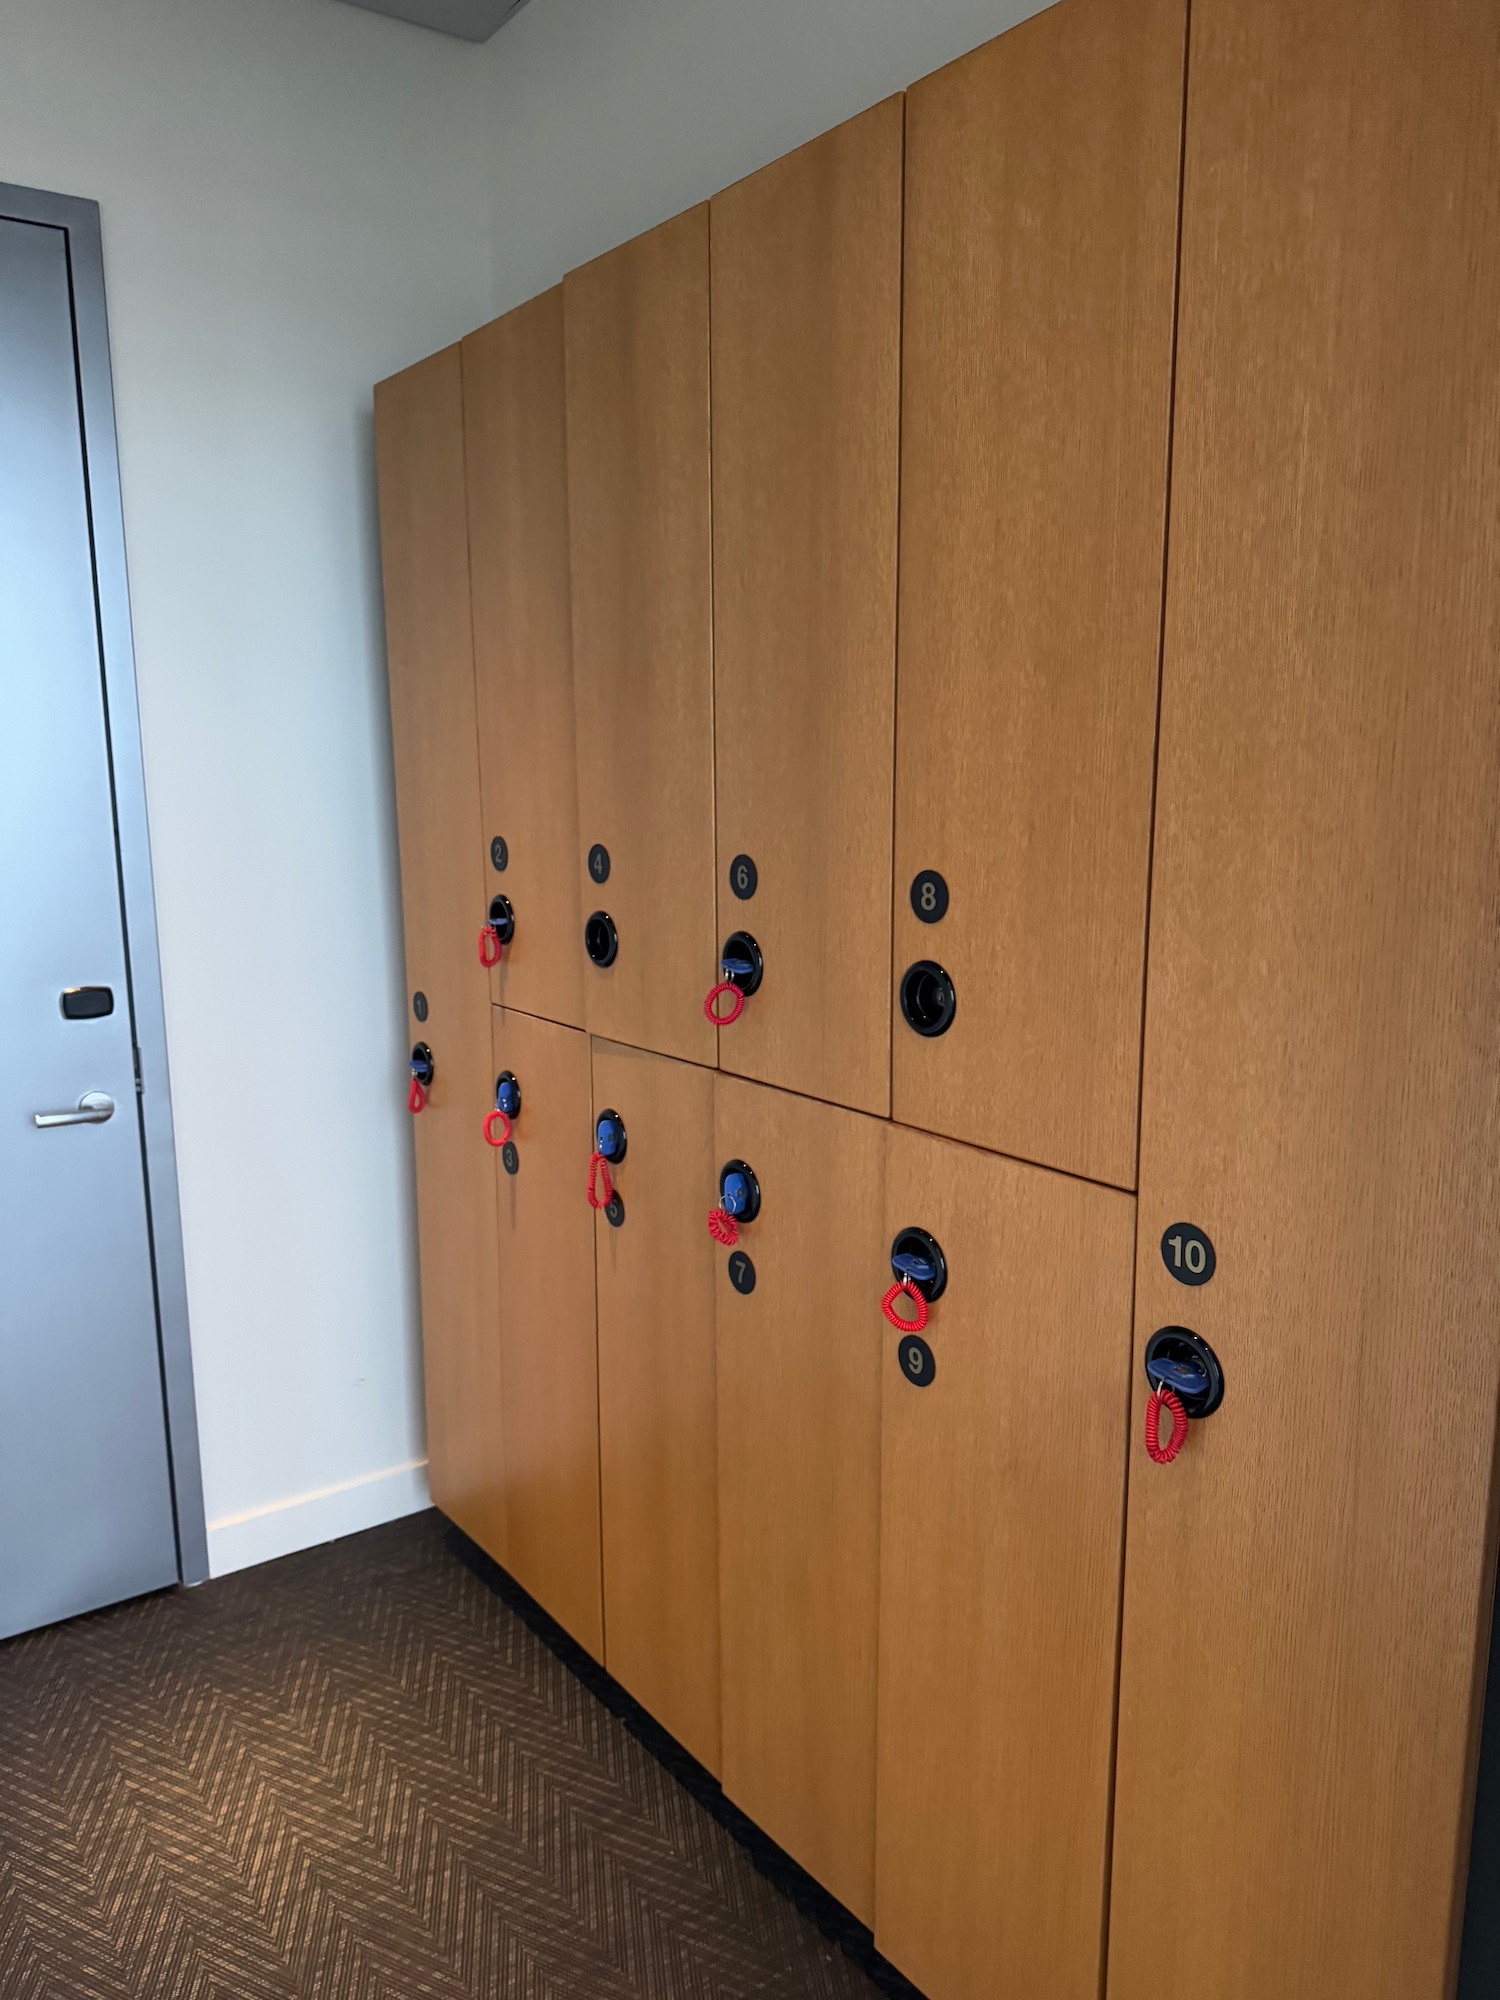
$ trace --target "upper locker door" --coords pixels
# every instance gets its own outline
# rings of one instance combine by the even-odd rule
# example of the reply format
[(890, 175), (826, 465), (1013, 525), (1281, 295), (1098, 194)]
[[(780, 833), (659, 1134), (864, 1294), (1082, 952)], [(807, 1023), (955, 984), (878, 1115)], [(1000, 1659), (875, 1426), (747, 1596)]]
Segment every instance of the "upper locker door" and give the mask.
[[(380, 521), (407, 973), (407, 1035), (431, 1052), (433, 1068), (424, 1109), (414, 1122), (430, 1487), (437, 1504), (499, 1561), (507, 1555), (501, 1438), (495, 1207), (492, 1170), (479, 1130), (490, 1089), (490, 1005), (473, 947), (483, 883), (467, 549), (460, 353), (454, 346), (377, 386), (375, 396)], [(397, 1071), (389, 1087), (407, 1089)]]
[(583, 931), (585, 1018), (593, 1033), (713, 1066), (717, 1031), (704, 1017), (705, 967), (714, 964), (714, 844), (708, 342), (708, 209), (701, 205), (571, 274), (565, 280), (569, 490)]
[[(1136, 1338), (1185, 1322), (1222, 1362), (1225, 1398), (1168, 1468), (1150, 1464), (1140, 1441), (1141, 1363), (1131, 1457), (1109, 1994), (1123, 2000), (1437, 2000), (1450, 1993), (1492, 1564), (1492, 1457), (1500, 1360), (1500, 851), (1497, 528), (1500, 524), (1500, 124), (1500, 14), (1490, 0), (1455, 0), (1436, 17), (1404, 0), (1194, 0), (1171, 543), (1147, 1018)], [(1207, 1233), (1216, 1261), (1173, 1244), (1187, 1222)], [(1174, 1936), (1174, 1885), (1192, 1885)]]
[(1146, 897), (1161, 601), (1186, 0), (1063, 0), (908, 92), (894, 973), (893, 1112), (898, 1120), (1125, 1187), (1134, 1186)]
[(491, 1105), (505, 1107), (488, 1128), (501, 1144), (495, 1186), (498, 1203), (508, 1537), (507, 1567), (544, 1608), (596, 1659), (603, 1659), (597, 1361), (592, 1223), (581, 1185), (590, 1125), (590, 1067), (588, 1038), (577, 1031), (498, 1007), (494, 1012)]
[(885, 1266), (883, 1181), (888, 1126), (855, 1113), (719, 1076), (715, 1127), (719, 1169), (748, 1170), (759, 1212), (740, 1211), (737, 1243), (718, 1254), (717, 1295), (723, 1778), (724, 1790), (865, 1924), (873, 1922), (875, 1734), (879, 1503), (881, 1321), (870, 1314)]
[(495, 921), (493, 997), (504, 1004), (566, 1024), (581, 1025), (583, 997), (577, 862), (577, 814), (570, 600), (562, 290), (559, 286), (468, 337), (463, 344), (467, 485), (486, 896), (472, 914), (471, 929)]
[[(721, 957), (764, 966), (740, 1019), (720, 1035), (720, 1067), (879, 1114), (889, 1112), (891, 801), (893, 761), (903, 102), (893, 98), (717, 196), (711, 214), (715, 713)], [(724, 973), (704, 967), (705, 987)]]
[[(885, 1211), (888, 1256), (926, 1255), (939, 1278), (912, 1278), (933, 1300), (921, 1338), (887, 1329), (871, 1296), (865, 1320), (881, 1330), (883, 1392), (876, 1942), (934, 2000), (956, 2000), (993, 1990), (995, 1967), (1004, 1967), (1005, 1990), (1055, 2000), (1099, 2000), (1106, 1884), (1130, 1335), (1134, 1203), (1128, 1195), (900, 1129), (891, 1132)], [(904, 1320), (917, 1316), (915, 1302), (891, 1301)]]
[[(714, 1248), (704, 1224), (714, 1172), (713, 1072), (596, 1040), (593, 1046), (595, 1149), (604, 1153), (613, 1199), (596, 1214), (601, 1484), (607, 1669), (712, 1772), (719, 1769), (719, 1636), (714, 1337)], [(591, 1189), (594, 1201), (605, 1199), (602, 1182)]]

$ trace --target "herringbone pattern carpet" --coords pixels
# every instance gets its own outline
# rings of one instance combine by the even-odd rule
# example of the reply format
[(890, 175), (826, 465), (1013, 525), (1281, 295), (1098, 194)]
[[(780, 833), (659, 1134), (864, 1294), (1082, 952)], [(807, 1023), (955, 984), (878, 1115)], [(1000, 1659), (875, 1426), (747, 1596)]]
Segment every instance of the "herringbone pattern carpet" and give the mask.
[(260, 2000), (556, 2000), (556, 1996), (847, 2000), (877, 1988), (766, 1880), (721, 1826), (445, 1543), (439, 1517), (429, 1514), (186, 1592), (168, 1592), (0, 1646), (0, 1995), (5, 2000)]

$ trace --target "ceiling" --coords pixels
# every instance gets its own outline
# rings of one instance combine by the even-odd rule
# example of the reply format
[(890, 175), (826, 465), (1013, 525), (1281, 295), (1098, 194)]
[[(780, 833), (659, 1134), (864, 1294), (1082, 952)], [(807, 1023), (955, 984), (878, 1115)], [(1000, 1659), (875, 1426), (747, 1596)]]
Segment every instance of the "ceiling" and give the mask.
[(526, 0), (346, 0), (351, 4), (473, 42), (485, 42)]

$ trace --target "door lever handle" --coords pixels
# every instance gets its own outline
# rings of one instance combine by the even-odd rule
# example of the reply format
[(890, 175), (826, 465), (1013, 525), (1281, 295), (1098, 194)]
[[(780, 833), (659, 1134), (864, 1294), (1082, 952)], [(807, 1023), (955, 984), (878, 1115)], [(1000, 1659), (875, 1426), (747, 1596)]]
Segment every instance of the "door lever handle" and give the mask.
[(80, 1097), (76, 1110), (39, 1113), (34, 1114), (34, 1125), (38, 1128), (46, 1128), (87, 1124), (101, 1124), (112, 1117), (116, 1107), (113, 1099), (104, 1093), (92, 1092)]

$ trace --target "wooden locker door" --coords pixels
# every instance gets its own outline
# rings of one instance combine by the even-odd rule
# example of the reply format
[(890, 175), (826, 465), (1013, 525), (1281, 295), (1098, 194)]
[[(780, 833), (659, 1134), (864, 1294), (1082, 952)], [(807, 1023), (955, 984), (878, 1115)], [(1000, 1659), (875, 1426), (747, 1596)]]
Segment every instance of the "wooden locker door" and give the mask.
[[(1497, 961), (1499, 524), (1500, 14), (1488, 0), (1455, 0), (1440, 15), (1402, 0), (1194, 0), (1168, 604), (1147, 1020), (1136, 1333), (1109, 1993), (1118, 2000), (1439, 2000), (1451, 1991), (1482, 1655), (1493, 1564), (1492, 1460), (1500, 1357), (1500, 965)], [(1140, 1442), (1140, 1350), (1155, 1328), (1188, 1324), (1220, 1355), (1225, 1399), (1168, 1469), (1150, 1465)], [(1187, 1290), (1168, 1271), (1160, 1244), (1186, 1220), (1206, 1230), (1217, 1252), (1212, 1281)], [(1176, 1884), (1189, 1885), (1181, 1935), (1170, 1921)]]
[(600, 1450), (607, 1669), (712, 1773), (719, 1770), (719, 1639), (714, 1290), (716, 1256), (704, 1222), (715, 1178), (712, 1071), (595, 1040), (593, 1047), (594, 1115), (614, 1110), (625, 1123), (625, 1157), (609, 1171), (624, 1214), (618, 1225), (603, 1211), (595, 1219), (599, 1338)]
[(897, 1120), (1124, 1187), (1134, 1186), (1146, 900), (1159, 646), (1186, 0), (1063, 0), (908, 92), (903, 378), (901, 552), (893, 966), (898, 1001), (907, 971), (924, 963), (946, 972), (958, 1004), (943, 1034), (942, 980), (913, 975), (927, 1033), (893, 1012), (893, 1109)]
[(476, 932), (493, 896), (506, 896), (514, 909), (515, 933), (492, 976), (492, 997), (502, 1004), (563, 1023), (581, 1026), (583, 997), (577, 862), (577, 804), (573, 709), (562, 290), (558, 287), (474, 333), (463, 342), (465, 436), (486, 889), (470, 927)]
[(568, 455), (582, 910), (612, 922), (616, 955), (607, 966), (584, 960), (586, 1023), (599, 1036), (713, 1065), (717, 1033), (702, 1012), (715, 957), (707, 206), (700, 206), (569, 275), (565, 282)]
[(1128, 1195), (897, 1128), (891, 1133), (884, 1220), (887, 1249), (912, 1225), (930, 1232), (942, 1250), (948, 1277), (924, 1330), (936, 1373), (922, 1386), (902, 1367), (907, 1342), (884, 1325), (875, 1295), (865, 1313), (882, 1338), (883, 1394), (876, 1944), (934, 2000), (959, 2000), (992, 1990), (1000, 1967), (1005, 1991), (1057, 2000), (1098, 2000), (1103, 1948), (1130, 1353), (1134, 1202)]
[[(879, 1114), (889, 1112), (891, 807), (893, 777), (903, 109), (894, 97), (717, 196), (711, 209), (715, 712), (720, 929), (749, 931), (764, 957), (764, 982), (720, 1040), (721, 1068)], [(741, 899), (750, 872), (733, 866), (744, 855), (755, 864), (754, 895)]]
[[(498, 1561), (506, 1558), (494, 1193), (491, 1163), (478, 1131), (491, 1086), (489, 1003), (474, 951), (475, 910), (484, 887), (479, 854), (479, 795), (465, 519), (460, 357), (454, 346), (376, 386), (375, 401), (380, 523), (407, 974), (406, 1035), (431, 1047), (436, 1065), (426, 1107), (414, 1122), (429, 1481), (435, 1503)], [(406, 1080), (393, 1069), (388, 1088), (406, 1094)]]
[[(718, 1166), (743, 1160), (757, 1175), (763, 1206), (734, 1249), (716, 1253), (723, 1766), (724, 1790), (865, 1924), (873, 1922), (876, 1655), (878, 1585), (881, 1322), (878, 1307), (886, 1261), (883, 1182), (888, 1126), (858, 1114), (720, 1075), (715, 1125)], [(729, 1282), (734, 1259), (748, 1257), (756, 1274), (752, 1292), (742, 1293)]]
[(577, 1031), (498, 1007), (494, 1014), (492, 1104), (495, 1080), (509, 1070), (522, 1093), (511, 1144), (498, 1155), (499, 1264), (509, 1553), (506, 1566), (543, 1607), (597, 1660), (603, 1657), (599, 1495), (597, 1358), (592, 1220), (582, 1189), (591, 1127), (589, 1039)]

